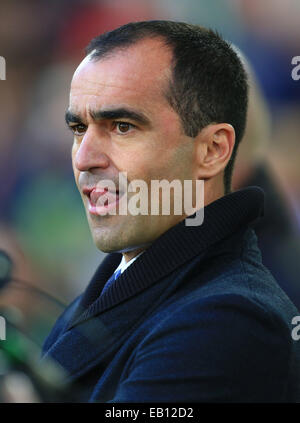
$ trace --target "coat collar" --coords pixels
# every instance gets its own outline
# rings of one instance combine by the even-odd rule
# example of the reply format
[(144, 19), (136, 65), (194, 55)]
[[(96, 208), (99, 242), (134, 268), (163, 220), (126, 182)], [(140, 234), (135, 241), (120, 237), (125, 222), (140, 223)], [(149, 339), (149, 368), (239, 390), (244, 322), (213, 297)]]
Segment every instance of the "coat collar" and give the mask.
[(204, 219), (201, 226), (186, 226), (183, 220), (160, 236), (135, 262), (112, 283), (109, 289), (101, 296), (101, 292), (106, 282), (120, 263), (123, 254), (115, 253), (108, 254), (99, 267), (83, 295), (75, 313), (68, 326), (70, 328), (81, 322), (101, 313), (135, 295), (163, 278), (217, 242), (256, 220), (263, 215), (264, 193), (259, 187), (248, 187), (229, 194), (204, 207)]

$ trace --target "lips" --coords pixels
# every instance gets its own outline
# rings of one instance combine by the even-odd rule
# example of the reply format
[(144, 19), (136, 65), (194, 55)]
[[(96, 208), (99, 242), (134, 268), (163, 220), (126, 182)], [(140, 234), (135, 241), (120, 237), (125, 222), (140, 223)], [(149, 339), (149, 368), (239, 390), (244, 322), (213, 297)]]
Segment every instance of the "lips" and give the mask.
[(107, 214), (110, 210), (114, 209), (119, 201), (119, 190), (113, 191), (109, 191), (108, 188), (90, 187), (92, 188), (84, 188), (82, 193), (88, 197), (89, 201), (88, 209), (91, 214), (96, 215), (100, 215)]
[(118, 191), (114, 192), (108, 191), (108, 189), (100, 189), (102, 190), (97, 189), (93, 189), (90, 193), (89, 197), (91, 205), (94, 206), (98, 205), (99, 206), (106, 206), (111, 203), (113, 203), (117, 201), (119, 197), (119, 195)]

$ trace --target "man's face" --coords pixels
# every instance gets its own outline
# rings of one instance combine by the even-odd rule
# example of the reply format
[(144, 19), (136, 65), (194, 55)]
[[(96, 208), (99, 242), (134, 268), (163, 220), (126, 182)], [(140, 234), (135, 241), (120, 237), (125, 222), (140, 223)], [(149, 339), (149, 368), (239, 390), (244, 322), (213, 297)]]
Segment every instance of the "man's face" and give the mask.
[[(128, 184), (135, 179), (146, 181), (150, 194), (151, 180), (180, 180), (193, 179), (194, 153), (194, 144), (192, 139), (184, 134), (179, 116), (171, 107), (164, 96), (171, 73), (170, 66), (172, 54), (159, 39), (146, 39), (122, 50), (116, 50), (110, 55), (97, 61), (91, 61), (88, 57), (83, 61), (75, 72), (71, 85), (69, 113), (69, 124), (74, 132), (74, 141), (72, 149), (72, 162), (76, 183), (82, 197), (91, 231), (97, 247), (104, 252), (118, 251), (123, 252), (137, 250), (149, 245), (164, 232), (176, 224), (186, 216), (173, 214), (167, 215), (141, 215), (98, 214), (93, 206), (97, 199), (92, 189), (103, 180), (113, 180), (118, 190), (119, 172), (126, 172)], [(135, 194), (127, 192), (127, 202)], [(122, 201), (121, 193), (118, 201)]]

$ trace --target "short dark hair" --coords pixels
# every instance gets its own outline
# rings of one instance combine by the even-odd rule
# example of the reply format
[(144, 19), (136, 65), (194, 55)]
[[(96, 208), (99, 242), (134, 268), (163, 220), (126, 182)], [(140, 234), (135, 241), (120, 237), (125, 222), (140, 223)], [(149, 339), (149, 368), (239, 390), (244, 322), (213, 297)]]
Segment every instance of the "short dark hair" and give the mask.
[(194, 137), (208, 124), (225, 122), (230, 124), (235, 128), (236, 140), (230, 160), (224, 171), (224, 185), (225, 193), (230, 192), (233, 166), (238, 146), (245, 130), (248, 99), (248, 90), (247, 75), (240, 59), (229, 43), (222, 38), (217, 32), (200, 26), (179, 22), (159, 20), (132, 22), (94, 38), (86, 48), (86, 53), (91, 55), (91, 59), (98, 59), (108, 55), (116, 49), (121, 49), (137, 42), (142, 39), (160, 37), (173, 51), (172, 75), (169, 88), (166, 94), (170, 104), (179, 115), (186, 135)]

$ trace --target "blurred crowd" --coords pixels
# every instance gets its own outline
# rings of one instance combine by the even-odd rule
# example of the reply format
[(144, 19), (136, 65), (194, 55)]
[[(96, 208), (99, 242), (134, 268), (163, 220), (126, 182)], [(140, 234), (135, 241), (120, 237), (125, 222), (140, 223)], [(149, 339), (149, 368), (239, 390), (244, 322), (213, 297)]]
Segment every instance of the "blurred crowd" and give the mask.
[[(72, 138), (64, 123), (64, 113), (68, 104), (69, 85), (74, 71), (84, 55), (84, 48), (94, 36), (133, 20), (160, 19), (171, 19), (187, 21), (216, 29), (239, 49), (250, 64), (252, 97), (247, 132), (238, 156), (234, 183), (235, 189), (250, 184), (261, 185), (267, 193), (265, 220), (256, 230), (261, 233), (261, 244), (264, 260), (293, 301), (300, 307), (299, 255), (300, 203), (299, 159), (300, 155), (299, 135), (300, 131), (300, 81), (292, 80), (292, 57), (300, 55), (299, 43), (300, 35), (300, 2), (272, 0), (158, 0), (37, 0), (0, 0), (0, 55), (6, 59), (6, 81), (0, 81), (0, 111), (1, 121), (0, 144), (0, 247), (10, 253), (15, 265), (13, 276), (27, 281), (66, 302), (83, 290), (104, 255), (94, 247), (79, 196), (74, 185), (70, 156)], [(23, 325), (32, 329), (42, 339), (60, 310), (54, 309), (35, 293), (14, 288), (12, 284), (1, 292), (0, 306), (11, 306), (23, 313)]]

